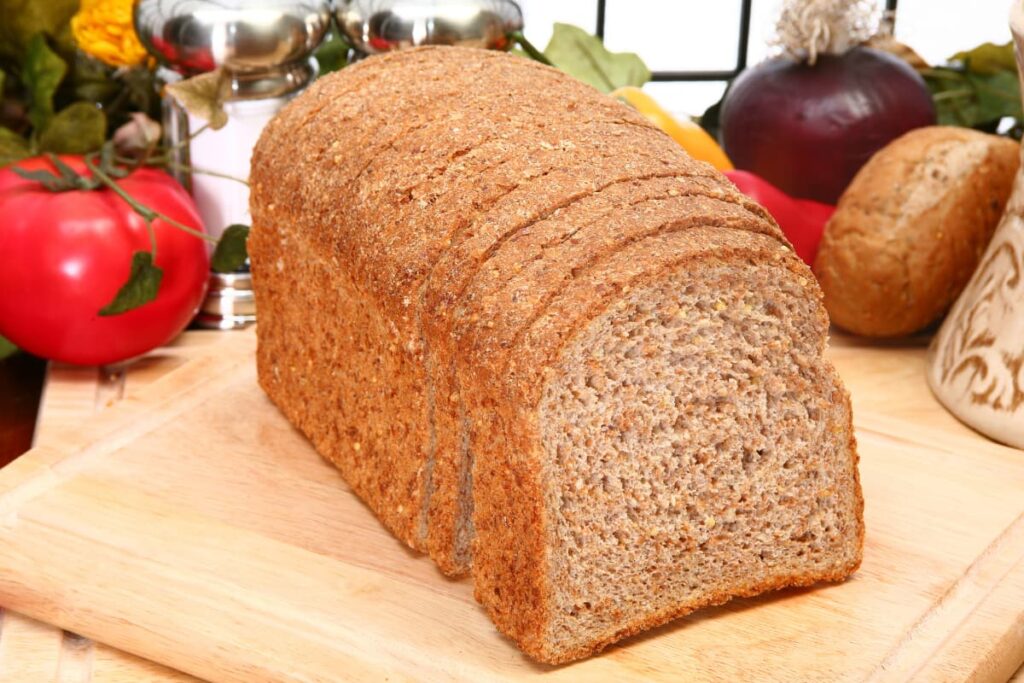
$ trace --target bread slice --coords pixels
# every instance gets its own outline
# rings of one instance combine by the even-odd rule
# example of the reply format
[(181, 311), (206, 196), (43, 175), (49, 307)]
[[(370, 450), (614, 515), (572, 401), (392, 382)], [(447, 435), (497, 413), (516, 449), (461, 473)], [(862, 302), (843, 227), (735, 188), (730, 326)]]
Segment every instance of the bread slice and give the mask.
[(776, 588), (844, 578), (859, 565), (863, 532), (862, 507), (848, 397), (822, 353), (827, 325), (817, 288), (805, 267), (773, 237), (708, 227), (661, 234), (636, 243), (579, 273), (572, 284), (525, 333), (498, 326), (466, 335), (461, 349), (467, 361), (464, 391), (475, 453), (473, 483), (475, 532), (473, 567), (477, 596), (500, 628), (530, 655), (544, 662), (560, 663), (586, 656), (617, 640), (703, 606)]
[[(600, 255), (611, 253), (628, 243), (663, 230), (683, 229), (692, 224), (708, 224), (708, 215), (715, 215), (714, 224), (765, 232), (783, 240), (777, 227), (743, 206), (738, 194), (722, 186), (721, 181), (698, 177), (679, 176), (666, 178), (649, 178), (614, 184), (508, 237), (487, 256), (457, 298), (459, 309), (454, 322), (439, 314), (437, 307), (428, 326), (432, 331), (447, 324), (452, 334), (426, 337), (431, 350), (427, 368), (436, 393), (455, 406), (455, 410), (435, 410), (434, 481), (456, 480), (457, 485), (442, 485), (438, 488), (458, 495), (458, 513), (447, 526), (439, 522), (432, 527), (436, 538), (449, 528), (454, 535), (454, 553), (459, 570), (468, 571), (471, 557), (472, 522), (471, 471), (474, 454), (470, 453), (454, 346), (461, 333), (458, 319), (491, 318), (488, 324), (514, 324), (507, 321), (515, 317), (520, 325), (539, 313), (550, 299), (572, 279), (574, 271)], [(438, 495), (430, 499), (435, 516), (450, 503)], [(454, 280), (450, 289), (456, 291), (460, 280)]]

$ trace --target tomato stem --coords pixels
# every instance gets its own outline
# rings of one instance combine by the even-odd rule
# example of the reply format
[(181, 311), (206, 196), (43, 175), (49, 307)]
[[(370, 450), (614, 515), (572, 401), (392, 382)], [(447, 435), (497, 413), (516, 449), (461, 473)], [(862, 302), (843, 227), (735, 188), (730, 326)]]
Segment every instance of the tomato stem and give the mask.
[(164, 214), (142, 204), (125, 191), (106, 173), (90, 159), (86, 156), (85, 161), (86, 166), (101, 183), (113, 191), (127, 203), (137, 213), (146, 221), (151, 221), (155, 219), (159, 219), (189, 234), (211, 243), (216, 243), (216, 239), (204, 233), (183, 224)]
[(509, 34), (509, 38), (518, 44), (521, 49), (532, 59), (548, 66), (554, 66), (550, 60), (526, 38), (522, 31), (514, 31)]
[(167, 161), (164, 165), (169, 168), (176, 170), (180, 170), (187, 171), (194, 174), (207, 175), (213, 177), (221, 178), (234, 181), (242, 184), (248, 187), (249, 185), (248, 181), (228, 174), (218, 172), (178, 163), (173, 161)]
[(150, 239), (151, 248), (150, 252), (154, 263), (156, 262), (157, 254), (157, 243), (155, 231), (152, 224), (152, 221), (144, 218), (144, 222)]

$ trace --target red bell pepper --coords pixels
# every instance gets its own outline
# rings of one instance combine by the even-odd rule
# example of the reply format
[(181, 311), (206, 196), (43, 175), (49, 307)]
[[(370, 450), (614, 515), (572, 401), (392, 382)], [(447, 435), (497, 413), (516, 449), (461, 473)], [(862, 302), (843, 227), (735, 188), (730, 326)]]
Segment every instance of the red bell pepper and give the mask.
[(826, 224), (835, 211), (835, 207), (830, 205), (811, 200), (793, 198), (769, 182), (750, 172), (741, 170), (731, 170), (724, 173), (736, 185), (739, 190), (760, 204), (773, 216), (785, 235), (792, 244), (796, 252), (808, 265), (812, 265)]

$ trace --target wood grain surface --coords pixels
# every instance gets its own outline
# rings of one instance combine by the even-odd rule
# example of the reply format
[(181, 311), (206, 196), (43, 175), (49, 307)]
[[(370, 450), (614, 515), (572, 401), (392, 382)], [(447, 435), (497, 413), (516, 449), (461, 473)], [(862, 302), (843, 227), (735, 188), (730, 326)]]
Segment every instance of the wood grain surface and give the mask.
[[(0, 607), (0, 683), (179, 683), (197, 680), (192, 677), (115, 649)], [(233, 341), (223, 332), (191, 331), (181, 336), (171, 345), (150, 353), (143, 359), (114, 368), (77, 367), (58, 364), (50, 365), (35, 432), (35, 446), (47, 445), (62, 429), (77, 426), (129, 394), (135, 394), (153, 381), (203, 354), (217, 352), (219, 344)]]
[[(1024, 453), (988, 442), (957, 422), (936, 404), (924, 385), (924, 351), (919, 342), (878, 347), (835, 338), (831, 354), (853, 395), (862, 461), (868, 531), (864, 565), (854, 579), (839, 586), (779, 593), (703, 611), (626, 642), (591, 660), (559, 669), (534, 665), (497, 634), (472, 600), (470, 583), (446, 581), (430, 564), (395, 541), (263, 397), (253, 380), (250, 334), (186, 338), (184, 345), (132, 366), (112, 379), (53, 374), (47, 387), (37, 448), (0, 472), (0, 603), (13, 607), (0, 624), (0, 681), (179, 681), (191, 678), (21, 616), (22, 612), (214, 681), (406, 680), (555, 678), (561, 680), (895, 680), (1006, 681), (1024, 658)], [(121, 395), (126, 399), (83, 424), (77, 406), (114, 404)]]

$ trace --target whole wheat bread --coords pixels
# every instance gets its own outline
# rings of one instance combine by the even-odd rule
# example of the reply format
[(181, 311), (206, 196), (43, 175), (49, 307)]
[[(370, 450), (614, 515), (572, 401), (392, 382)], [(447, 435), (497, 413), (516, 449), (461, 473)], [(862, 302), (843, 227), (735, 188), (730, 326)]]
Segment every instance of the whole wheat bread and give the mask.
[(259, 378), (268, 394), (399, 538), (432, 556), (447, 574), (473, 573), (477, 596), (501, 630), (539, 661), (565, 662), (698, 607), (775, 588), (844, 578), (859, 565), (863, 528), (849, 401), (824, 353), (827, 325), (819, 288), (767, 214), (708, 166), (694, 160), (632, 110), (550, 68), (497, 52), (428, 47), (372, 58), (320, 80), (270, 122), (253, 154), (251, 259), (259, 311)]

